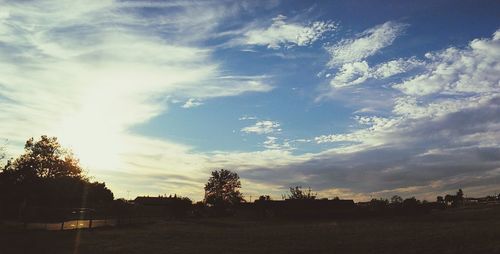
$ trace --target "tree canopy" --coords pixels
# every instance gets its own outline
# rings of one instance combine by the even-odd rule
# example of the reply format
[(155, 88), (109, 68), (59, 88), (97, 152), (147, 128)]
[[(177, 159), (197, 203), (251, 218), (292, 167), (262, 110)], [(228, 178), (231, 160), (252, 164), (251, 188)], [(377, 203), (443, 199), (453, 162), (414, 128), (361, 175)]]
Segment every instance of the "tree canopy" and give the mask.
[(6, 150), (4, 146), (0, 146), (0, 167), (2, 167), (3, 163), (2, 165), (4, 158), (5, 160), (6, 156), (5, 150)]
[(205, 203), (217, 207), (226, 207), (234, 205), (243, 201), (243, 197), (239, 190), (241, 187), (241, 183), (238, 174), (224, 169), (219, 169), (221, 170), (216, 170), (211, 173), (211, 176), (205, 186)]
[(291, 187), (289, 188), (290, 194), (287, 195), (287, 198), (290, 199), (307, 199), (312, 200), (316, 198), (317, 194), (312, 192), (311, 188), (309, 188), (306, 190), (302, 190), (302, 187), (300, 186), (294, 186), (296, 187)]
[(18, 157), (17, 159), (8, 161), (2, 172), (6, 175), (8, 175), (17, 182), (34, 181), (32, 180), (43, 178), (52, 178), (67, 177), (84, 179), (84, 176), (78, 160), (67, 150), (63, 150), (55, 137), (48, 137), (44, 135), (38, 142), (31, 138), (27, 141), (24, 148), (25, 153)]
[(41, 136), (40, 140), (35, 140), (31, 138), (26, 142), (24, 153), (15, 159), (8, 160), (6, 164), (0, 171), (0, 203), (6, 206), (14, 207), (24, 204), (24, 206), (77, 207), (99, 205), (113, 201), (113, 193), (106, 187), (104, 183), (95, 182), (91, 182), (83, 172), (78, 160), (69, 150), (63, 149), (55, 137)]
[(392, 195), (390, 202), (392, 203), (390, 204), (398, 205), (403, 203), (403, 199), (402, 197), (398, 195), (394, 195), (393, 197)]

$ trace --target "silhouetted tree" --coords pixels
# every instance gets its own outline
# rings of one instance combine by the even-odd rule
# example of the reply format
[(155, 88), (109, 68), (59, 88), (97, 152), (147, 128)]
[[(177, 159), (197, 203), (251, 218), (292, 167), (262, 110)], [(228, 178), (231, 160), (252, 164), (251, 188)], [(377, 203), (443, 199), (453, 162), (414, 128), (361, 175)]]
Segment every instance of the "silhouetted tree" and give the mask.
[(415, 209), (420, 203), (421, 202), (414, 197), (410, 197), (412, 198), (407, 198), (404, 200), (403, 201), (403, 207), (407, 209)]
[(462, 189), (459, 189), (456, 194), (457, 195), (451, 195), (449, 194), (445, 195), (445, 196), (444, 200), (447, 205), (451, 204), (454, 208), (455, 207), (462, 205), (464, 200), (464, 194)]
[(462, 205), (464, 200), (464, 194), (462, 189), (459, 189), (456, 194), (457, 195), (450, 195), (451, 199), (452, 206), (457, 207)]
[(25, 153), (13, 160), (9, 160), (5, 166), (0, 171), (0, 202), (6, 207), (22, 207), (33, 206), (56, 207), (82, 207), (92, 205), (101, 205), (109, 203), (113, 200), (113, 193), (106, 187), (104, 183), (92, 182), (84, 175), (78, 161), (69, 151), (62, 149), (56, 138), (52, 137), (42, 136), (40, 140), (36, 141), (32, 138), (27, 141), (25, 145)]
[(290, 199), (303, 199), (301, 200), (307, 199), (311, 200), (315, 199), (317, 194), (312, 192), (311, 188), (308, 188), (308, 189), (304, 191), (301, 186), (294, 186), (296, 187), (291, 187), (289, 188), (290, 194), (288, 194), (287, 198)]
[(454, 204), (455, 202), (456, 196), (448, 194), (446, 194), (444, 198), (444, 200), (447, 205)]
[(16, 182), (30, 181), (34, 179), (43, 178), (69, 177), (76, 178), (83, 178), (81, 166), (79, 166), (79, 162), (70, 152), (63, 150), (55, 137), (48, 137), (44, 135), (40, 140), (35, 142), (33, 138), (29, 139), (25, 145), (25, 153), (13, 161), (9, 161), (3, 170), (3, 173), (15, 178)]
[(463, 190), (461, 189), (459, 189), (456, 195), (458, 197), (456, 198), (463, 199), (464, 195)]
[(267, 201), (271, 200), (271, 197), (268, 195), (262, 195), (257, 199), (260, 201)]
[(173, 216), (177, 218), (185, 217), (190, 210), (192, 210), (192, 200), (187, 197), (177, 196), (175, 193), (174, 196), (170, 195), (167, 199), (170, 201), (171, 205), (171, 211)]
[(389, 201), (386, 199), (382, 199), (384, 198), (376, 199), (374, 198), (370, 200), (370, 204), (369, 205), (370, 209), (374, 210), (375, 211), (379, 211), (383, 210), (387, 208), (389, 204)]
[(4, 160), (6, 156), (5, 152), (5, 148), (4, 146), (0, 146), (0, 166), (2, 166), (2, 160)]
[(403, 203), (403, 199), (402, 197), (398, 195), (395, 195), (391, 197), (391, 204), (393, 204), (398, 205)]
[(444, 203), (444, 198), (441, 196), (437, 196), (436, 201), (437, 203), (442, 204)]
[(238, 174), (225, 169), (221, 169), (212, 172), (210, 177), (205, 187), (205, 203), (212, 206), (216, 208), (218, 212), (224, 212), (228, 208), (243, 201), (244, 200), (239, 190), (241, 187), (241, 183)]

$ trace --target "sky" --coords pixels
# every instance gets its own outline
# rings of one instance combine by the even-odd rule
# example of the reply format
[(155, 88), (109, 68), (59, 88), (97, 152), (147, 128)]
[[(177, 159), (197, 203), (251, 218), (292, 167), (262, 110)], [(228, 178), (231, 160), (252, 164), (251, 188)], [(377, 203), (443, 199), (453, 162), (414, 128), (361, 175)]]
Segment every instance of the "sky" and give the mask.
[(242, 180), (242, 191), (247, 200), (263, 195), (279, 198), (292, 186), (311, 187), (320, 197), (362, 200), (397, 195), (432, 200), (437, 196), (463, 189), (466, 195), (479, 196), (500, 192), (500, 26), (500, 1), (340, 1), (232, 1), (220, 0), (190, 1), (94, 1), (60, 0), (20, 1), (0, 0), (0, 136), (10, 157), (21, 155), (26, 139), (43, 135), (56, 136), (64, 147), (71, 149), (93, 180), (104, 182), (119, 197), (132, 198), (139, 195), (177, 194), (199, 200), (203, 198), (203, 188), (212, 170), (223, 168), (237, 172)]

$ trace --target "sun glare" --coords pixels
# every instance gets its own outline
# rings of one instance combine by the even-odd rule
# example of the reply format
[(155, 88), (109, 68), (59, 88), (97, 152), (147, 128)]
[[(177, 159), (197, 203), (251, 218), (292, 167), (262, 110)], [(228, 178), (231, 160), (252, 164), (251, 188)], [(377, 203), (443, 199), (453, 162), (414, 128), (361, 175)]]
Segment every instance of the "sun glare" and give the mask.
[(101, 94), (93, 96), (91, 95), (80, 103), (81, 107), (75, 112), (71, 113), (65, 117), (57, 128), (56, 132), (63, 145), (70, 148), (80, 160), (83, 166), (95, 169), (118, 169), (121, 165), (120, 155), (126, 147), (125, 140), (123, 137), (124, 130), (121, 124), (120, 114), (127, 114), (113, 108), (113, 102), (108, 100), (111, 98)]

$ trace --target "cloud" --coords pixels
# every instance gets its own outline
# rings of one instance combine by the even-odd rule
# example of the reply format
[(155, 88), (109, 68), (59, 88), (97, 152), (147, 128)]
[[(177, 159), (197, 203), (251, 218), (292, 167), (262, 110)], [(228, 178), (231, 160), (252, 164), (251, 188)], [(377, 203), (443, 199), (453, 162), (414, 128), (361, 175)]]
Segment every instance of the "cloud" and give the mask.
[(424, 63), (422, 61), (418, 60), (414, 57), (406, 59), (401, 58), (378, 64), (372, 68), (370, 77), (380, 79), (388, 78), (398, 74), (405, 73), (418, 67), (424, 66)]
[[(256, 168), (243, 172), (243, 176), (255, 181), (283, 186), (292, 186), (298, 184), (307, 185), (318, 191), (327, 193), (332, 189), (340, 189), (340, 194), (347, 193), (352, 197), (367, 195), (386, 197), (396, 194), (416, 195), (421, 198), (434, 198), (438, 194), (454, 191), (459, 188), (464, 188), (466, 192), (481, 195), (487, 194), (493, 190), (498, 191), (500, 160), (498, 142), (500, 135), (500, 98), (495, 98), (475, 107), (432, 119), (410, 119), (394, 122), (390, 119), (374, 118), (356, 118), (363, 125), (369, 125), (369, 131), (357, 133), (366, 136), (359, 140), (364, 145), (359, 149), (341, 149), (335, 148), (315, 154), (311, 154), (307, 160), (291, 163), (285, 166), (272, 168)], [(379, 143), (371, 142), (378, 139)], [(351, 147), (361, 146), (357, 144)]]
[(401, 118), (388, 118), (373, 116), (368, 117), (364, 116), (356, 116), (355, 118), (359, 125), (365, 126), (368, 125), (369, 127), (359, 129), (351, 132), (339, 134), (323, 135), (313, 138), (318, 144), (325, 143), (344, 142), (361, 143), (373, 146), (379, 145), (385, 142), (383, 136), (386, 132), (391, 131), (398, 126), (401, 122)]
[(190, 108), (197, 107), (203, 104), (202, 102), (196, 99), (192, 98), (188, 99), (182, 106), (182, 108)]
[[(466, 192), (483, 193), (498, 189), (500, 162), (498, 144), (500, 137), (500, 100), (498, 96), (498, 31), (491, 38), (473, 40), (467, 48), (452, 48), (430, 53), (422, 64), (418, 61), (419, 72), (395, 85), (384, 88), (388, 96), (377, 102), (391, 109), (383, 112), (356, 102), (364, 116), (353, 116), (354, 124), (346, 131), (293, 140), (281, 139), (281, 123), (264, 119), (241, 129), (243, 133), (264, 135), (263, 150), (250, 152), (226, 151), (199, 152), (196, 147), (134, 133), (132, 129), (168, 112), (169, 100), (195, 103), (213, 98), (272, 90), (271, 77), (262, 75), (229, 74), (214, 57), (214, 49), (201, 47), (207, 38), (213, 38), (217, 26), (238, 11), (231, 8), (214, 7), (211, 2), (146, 3), (162, 9), (155, 15), (144, 15), (142, 2), (115, 2), (35, 1), (21, 7), (16, 2), (3, 2), (0, 15), (0, 137), (9, 138), (8, 153), (18, 153), (27, 138), (44, 134), (58, 136), (65, 147), (72, 148), (92, 176), (107, 183), (118, 197), (125, 196), (125, 190), (132, 190), (131, 194), (180, 193), (195, 198), (203, 196), (203, 185), (211, 170), (222, 167), (236, 170), (247, 184), (244, 191), (270, 190), (275, 196), (294, 185), (310, 186), (324, 195), (337, 195), (345, 197), (366, 198), (367, 194), (384, 195), (400, 192), (424, 197), (463, 187)], [(332, 57), (330, 67), (341, 69), (335, 76), (338, 86), (354, 86), (372, 79), (384, 79), (413, 70), (411, 59), (397, 59), (371, 66), (367, 59), (392, 43), (404, 29), (405, 25), (389, 21), (328, 48)], [(258, 28), (265, 36), (251, 44), (272, 47), (308, 46), (327, 32), (323, 24), (300, 25), (280, 17), (270, 27)], [(312, 139), (324, 151), (294, 155), (292, 145), (301, 142), (313, 145)], [(377, 88), (364, 87), (365, 94), (375, 94)]]
[(334, 88), (340, 88), (349, 87), (361, 84), (371, 79), (376, 80), (385, 79), (400, 74), (405, 73), (416, 68), (425, 66), (423, 62), (413, 58), (405, 59), (402, 58), (380, 63), (371, 68), (366, 61), (347, 63), (343, 64), (330, 82), (330, 85)]
[(357, 85), (366, 81), (370, 76), (370, 68), (366, 60), (361, 62), (356, 62), (343, 64), (338, 73), (334, 77), (331, 81), (330, 84), (332, 87), (339, 88)]
[(375, 54), (382, 49), (392, 44), (395, 39), (401, 34), (407, 25), (400, 23), (390, 21), (366, 30), (352, 39), (344, 39), (332, 46), (325, 47), (328, 52), (330, 53), (331, 59), (327, 66), (334, 67), (346, 63), (357, 62)]
[(237, 119), (241, 121), (244, 120), (255, 120), (258, 118), (254, 116), (245, 116), (247, 115), (243, 116)]
[(461, 99), (439, 98), (425, 100), (418, 100), (417, 98), (409, 96), (395, 98), (395, 101), (393, 111), (394, 114), (402, 116), (406, 118), (432, 118), (441, 117), (450, 113), (457, 112), (469, 108), (473, 108), (491, 99), (491, 96), (473, 96)]
[[(23, 142), (30, 137), (45, 134), (57, 136), (63, 145), (72, 149), (90, 174), (105, 182), (120, 194), (135, 180), (120, 181), (119, 174), (126, 173), (145, 176), (155, 174), (178, 172), (184, 175), (194, 172), (203, 175), (206, 168), (200, 164), (206, 161), (205, 155), (192, 152), (193, 148), (170, 141), (135, 134), (132, 129), (168, 112), (168, 99), (192, 101), (186, 105), (194, 106), (201, 100), (218, 97), (234, 96), (249, 92), (266, 92), (272, 89), (266, 76), (246, 76), (232, 75), (213, 59), (213, 49), (200, 48), (199, 37), (207, 38), (219, 21), (227, 17), (223, 9), (212, 8), (211, 3), (168, 5), (162, 6), (161, 14), (143, 16), (141, 2), (127, 3), (111, 1), (103, 1), (90, 3), (75, 1), (34, 1), (21, 5), (14, 1), (3, 2), (0, 17), (0, 119), (0, 136), (10, 140), (7, 150), (13, 156), (21, 150)], [(186, 195), (195, 194), (190, 190), (186, 190)]]
[(263, 143), (263, 147), (270, 150), (281, 150), (285, 151), (294, 150), (294, 149), (291, 144), (291, 141), (287, 140), (284, 140), (284, 141), (280, 143), (279, 140), (279, 138), (271, 136), (267, 136), (265, 141)]
[(293, 155), (289, 150), (269, 149), (260, 151), (244, 152), (233, 152), (215, 151), (208, 154), (208, 165), (216, 168), (220, 167), (237, 169), (239, 174), (242, 174), (247, 171), (253, 171), (254, 169), (261, 168), (271, 169), (276, 168), (285, 168), (289, 165), (296, 163), (299, 163), (307, 161), (312, 158), (310, 154)]
[(332, 22), (317, 21), (312, 23), (309, 25), (305, 25), (287, 22), (287, 16), (279, 15), (272, 19), (272, 23), (269, 27), (263, 28), (255, 28), (245, 32), (239, 43), (246, 45), (255, 45), (266, 46), (272, 49), (278, 49), (282, 47), (302, 46), (306, 46), (310, 45), (320, 38), (324, 33), (332, 31), (338, 28), (336, 24)]
[[(426, 54), (427, 61), (404, 59), (379, 64), (370, 69), (362, 60), (358, 66), (350, 63), (351, 68), (339, 77), (349, 77), (348, 73), (354, 73), (351, 78), (344, 79), (352, 85), (357, 79), (382, 78), (417, 67), (417, 74), (387, 89), (399, 91), (387, 103), (392, 106), (392, 111), (384, 113), (385, 117), (375, 116), (354, 116), (357, 124), (344, 133), (316, 136), (315, 141), (320, 144), (337, 144), (335, 148), (311, 156), (310, 160), (291, 166), (296, 175), (281, 181), (290, 183), (317, 182), (313, 186), (317, 189), (339, 188), (349, 193), (364, 193), (387, 197), (394, 194), (416, 195), (425, 198), (435, 197), (436, 193), (441, 194), (463, 188), (472, 192), (476, 195), (485, 195), (498, 190), (500, 159), (497, 155), (500, 136), (500, 77), (492, 74), (498, 72), (499, 64), (498, 57), (498, 30), (491, 39), (475, 39), (465, 48), (451, 48)], [(261, 169), (270, 174), (259, 176), (263, 179), (272, 179), (272, 172)], [(368, 92), (373, 91), (378, 88), (365, 87)]]
[(254, 124), (255, 125), (245, 127), (241, 129), (241, 133), (242, 132), (250, 134), (251, 133), (260, 135), (263, 134), (268, 134), (272, 133), (279, 132), (281, 131), (279, 122), (267, 120), (263, 120), (265, 121), (259, 121)]
[[(185, 86), (187, 85), (176, 87), (175, 95), (182, 97), (195, 97), (201, 99), (205, 99), (218, 97), (233, 96), (255, 92), (268, 92), (274, 89), (269, 80), (272, 77), (259, 75), (260, 76), (229, 76), (221, 75), (220, 71), (216, 70), (213, 74), (214, 75), (206, 77), (203, 85), (199, 83), (194, 86)], [(203, 89), (198, 89), (200, 85)]]
[(454, 48), (449, 48), (442, 51), (426, 53), (428, 60), (425, 64), (425, 70), (418, 74), (392, 86), (403, 93), (402, 97), (396, 98), (393, 113), (410, 118), (429, 118), (440, 117), (450, 113), (457, 112), (469, 108), (475, 108), (494, 98), (500, 94), (500, 78), (497, 74), (500, 70), (499, 52), (500, 46), (500, 32), (496, 31), (491, 39), (477, 39), (472, 41), (468, 47), (462, 49)]
[[(380, 113), (375, 110), (363, 110), (363, 116), (354, 116), (355, 123), (350, 130), (333, 134), (321, 135), (313, 139), (317, 144), (326, 146), (330, 144), (334, 147), (321, 152), (295, 155), (285, 147), (286, 141), (280, 142), (280, 138), (273, 135), (268, 136), (262, 144), (266, 150), (246, 153), (216, 151), (209, 154), (192, 154), (179, 161), (192, 159), (199, 168), (221, 167), (237, 169), (244, 182), (260, 187), (248, 187), (250, 193), (259, 193), (259, 188), (269, 189), (269, 194), (276, 196), (285, 191), (288, 186), (301, 185), (310, 186), (325, 196), (332, 195), (361, 200), (367, 200), (370, 196), (379, 197), (389, 197), (394, 194), (433, 199), (436, 194), (449, 193), (463, 187), (467, 193), (473, 195), (484, 195), (498, 190), (500, 160), (497, 155), (500, 137), (499, 100), (495, 91), (487, 91), (458, 96), (452, 96), (438, 92), (432, 96), (418, 96), (401, 93), (385, 102), (393, 108), (388, 112), (384, 112), (385, 116), (367, 115), (371, 112)], [(370, 78), (383, 78), (406, 69), (407, 59), (398, 59), (369, 68)], [(248, 127), (256, 133), (265, 134), (265, 126), (273, 126), (269, 124), (256, 124)], [(422, 64), (418, 62), (419, 71), (427, 72), (427, 63)], [(178, 168), (187, 168), (181, 164)]]
[[(352, 39), (344, 39), (332, 46), (325, 47), (329, 53), (331, 58), (328, 64), (328, 68), (339, 68), (330, 81), (330, 87), (338, 89), (358, 85), (363, 83), (370, 79), (385, 79), (406, 72), (422, 65), (423, 64), (414, 57), (406, 59), (401, 58), (381, 63), (371, 67), (365, 59), (375, 54), (384, 48), (392, 44), (395, 39), (403, 32), (408, 25), (391, 21), (366, 30)], [(327, 77), (332, 76), (328, 72)]]
[(408, 95), (417, 96), (425, 96), (439, 93), (444, 94), (456, 95), (473, 93), (474, 94), (484, 94), (492, 92), (499, 91), (500, 87), (499, 77), (500, 67), (500, 30), (494, 33), (493, 38), (489, 39), (477, 39), (472, 41), (467, 48), (463, 49), (454, 48), (452, 47), (439, 52), (425, 54), (429, 61), (426, 65), (427, 71), (410, 78), (399, 84), (392, 86), (395, 88)]
[(347, 64), (351, 68), (345, 68), (334, 80), (351, 82), (343, 85), (353, 85), (359, 80), (365, 80), (371, 77), (384, 77), (416, 67), (422, 67), (419, 74), (391, 87), (404, 93), (393, 98), (392, 116), (384, 118), (378, 117), (355, 117), (359, 124), (368, 124), (372, 126), (342, 134), (322, 135), (315, 139), (318, 143), (347, 141), (368, 143), (381, 134), (380, 130), (390, 129), (396, 127), (401, 128), (414, 120), (425, 121), (433, 121), (461, 111), (482, 107), (496, 98), (500, 92), (500, 77), (491, 74), (500, 68), (496, 50), (500, 45), (497, 36), (499, 32), (495, 32), (492, 39), (477, 39), (472, 41), (468, 47), (463, 49), (449, 48), (442, 51), (427, 53), (428, 62), (419, 61), (412, 58), (406, 60), (400, 59), (380, 64), (370, 69), (365, 61), (359, 63)]

